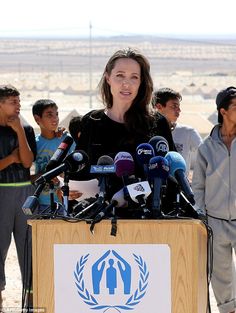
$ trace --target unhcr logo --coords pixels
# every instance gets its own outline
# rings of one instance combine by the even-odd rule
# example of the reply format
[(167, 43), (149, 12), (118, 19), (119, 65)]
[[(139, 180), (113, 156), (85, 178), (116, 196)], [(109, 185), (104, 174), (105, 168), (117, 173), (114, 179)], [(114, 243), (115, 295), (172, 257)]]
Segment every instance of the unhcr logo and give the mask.
[[(132, 310), (141, 302), (146, 293), (148, 286), (149, 271), (146, 263), (142, 257), (133, 253), (132, 255), (136, 266), (132, 265), (115, 250), (108, 250), (93, 262), (90, 270), (88, 271), (89, 275), (84, 274), (87, 262), (91, 256), (88, 254), (82, 256), (78, 262), (74, 271), (75, 285), (76, 285), (78, 294), (82, 301), (93, 310), (104, 312), (115, 311), (120, 312), (123, 310), (127, 311)], [(121, 301), (121, 303), (112, 304), (112, 299), (118, 291), (124, 296)], [(133, 278), (137, 271), (139, 278), (135, 285)], [(88, 279), (92, 281), (92, 290), (89, 290), (87, 283)], [(105, 284), (101, 284), (102, 278), (105, 282)]]

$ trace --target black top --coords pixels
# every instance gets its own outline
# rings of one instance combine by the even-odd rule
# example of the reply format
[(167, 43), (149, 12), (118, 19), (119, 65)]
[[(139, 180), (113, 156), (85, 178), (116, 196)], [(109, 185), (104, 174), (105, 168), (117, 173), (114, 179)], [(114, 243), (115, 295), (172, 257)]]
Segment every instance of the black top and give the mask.
[[(104, 113), (104, 110), (93, 110), (85, 115), (82, 120), (81, 136), (80, 137), (76, 149), (85, 151), (89, 157), (89, 165), (83, 170), (78, 173), (71, 175), (70, 179), (85, 180), (93, 178), (91, 174), (89, 174), (90, 169), (90, 165), (96, 165), (98, 158), (104, 155), (108, 155), (114, 158), (117, 153), (121, 151), (129, 152), (134, 157), (134, 162), (136, 158), (136, 149), (139, 144), (146, 143), (154, 136), (163, 136), (168, 142), (170, 151), (176, 151), (172, 137), (171, 130), (165, 117), (159, 113), (155, 113), (150, 123), (149, 128), (146, 134), (140, 135), (140, 133), (131, 134), (124, 124), (113, 121)], [(122, 180), (114, 174), (109, 176), (110, 185), (108, 189), (108, 198), (123, 187)], [(172, 185), (170, 192), (168, 192), (167, 203), (168, 209), (175, 198), (175, 192)], [(135, 173), (137, 178), (141, 178), (143, 175), (143, 170), (135, 161)]]
[[(13, 163), (4, 169), (0, 171), (0, 183), (13, 183), (29, 181), (30, 179), (30, 168), (24, 168), (23, 164), (17, 163)], [(0, 160), (10, 155), (13, 150), (18, 147), (18, 138), (16, 133), (11, 127), (5, 126), (0, 126)], [(35, 157), (36, 154), (36, 147), (35, 136), (34, 131), (32, 127), (28, 125), (24, 125), (25, 134), (29, 145)]]
[(81, 149), (88, 153), (90, 162), (92, 164), (96, 164), (99, 157), (103, 155), (108, 155), (114, 158), (117, 153), (121, 151), (129, 152), (134, 158), (136, 149), (139, 144), (148, 142), (150, 138), (157, 135), (162, 136), (167, 139), (169, 145), (169, 149), (173, 151), (175, 149), (170, 128), (168, 123), (165, 117), (158, 113), (155, 113), (155, 117), (150, 126), (149, 132), (145, 135), (140, 136), (140, 134), (131, 134), (123, 123), (119, 123), (112, 120), (104, 113), (104, 110), (93, 110), (85, 115), (82, 120), (82, 126), (81, 137), (80, 137), (76, 148)]

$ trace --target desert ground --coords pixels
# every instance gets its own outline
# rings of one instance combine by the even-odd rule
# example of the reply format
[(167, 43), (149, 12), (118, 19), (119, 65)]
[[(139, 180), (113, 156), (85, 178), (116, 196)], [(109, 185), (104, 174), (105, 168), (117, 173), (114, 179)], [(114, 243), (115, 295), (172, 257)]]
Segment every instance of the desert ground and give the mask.
[[(215, 106), (215, 96), (220, 89), (228, 86), (235, 85), (236, 65), (236, 40), (223, 40), (219, 41), (211, 39), (197, 40), (185, 39), (168, 39), (152, 37), (136, 36), (138, 37), (122, 37), (82, 39), (67, 40), (39, 39), (0, 39), (0, 70), (1, 84), (11, 83), (21, 91), (21, 116), (34, 127), (36, 132), (38, 132), (37, 126), (32, 118), (31, 107), (33, 102), (41, 98), (52, 98), (58, 105), (61, 125), (68, 126), (69, 118), (78, 114), (83, 114), (92, 109), (101, 107), (97, 91), (97, 86), (107, 61), (114, 51), (121, 48), (132, 47), (139, 49), (149, 60), (155, 88), (167, 86), (177, 90), (182, 93), (183, 99), (181, 107), (182, 113), (179, 121), (185, 124), (191, 125), (196, 128), (203, 137), (207, 135), (216, 121)], [(4, 293), (4, 306), (10, 309), (6, 312), (19, 312), (21, 297), (21, 282), (14, 243), (12, 244), (8, 255), (6, 266), (7, 276), (7, 287)], [(210, 288), (212, 313), (218, 312), (212, 291)]]

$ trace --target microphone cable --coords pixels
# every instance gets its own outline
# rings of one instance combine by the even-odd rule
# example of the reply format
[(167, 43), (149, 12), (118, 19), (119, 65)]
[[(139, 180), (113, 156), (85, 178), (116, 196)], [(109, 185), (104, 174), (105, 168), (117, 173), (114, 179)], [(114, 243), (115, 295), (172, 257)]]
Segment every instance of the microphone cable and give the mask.
[(209, 288), (211, 280), (213, 267), (213, 232), (211, 228), (208, 224), (206, 220), (204, 221), (202, 221), (206, 229), (207, 233), (207, 266), (206, 270), (207, 274), (207, 304), (206, 313), (211, 313), (210, 295)]
[(32, 312), (33, 308), (33, 300), (32, 279), (32, 238), (30, 229), (30, 225), (27, 225), (25, 241), (24, 246), (24, 265), (23, 274), (22, 281), (23, 279), (22, 296), (22, 312), (26, 312), (27, 313)]

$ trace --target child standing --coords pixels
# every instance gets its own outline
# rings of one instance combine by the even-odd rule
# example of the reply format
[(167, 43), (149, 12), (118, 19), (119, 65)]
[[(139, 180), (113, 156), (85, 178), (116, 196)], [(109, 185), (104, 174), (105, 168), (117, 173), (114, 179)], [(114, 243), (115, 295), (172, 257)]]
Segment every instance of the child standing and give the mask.
[(36, 147), (34, 131), (32, 127), (28, 125), (23, 125), (19, 118), (20, 108), (20, 93), (16, 88), (10, 85), (1, 85), (0, 88), (0, 174), (0, 239), (0, 312), (2, 309), (2, 292), (5, 288), (6, 283), (5, 274), (5, 262), (9, 246), (10, 246), (12, 232), (16, 244), (17, 254), (21, 272), (22, 278), (24, 277), (24, 251), (27, 227), (27, 219), (22, 210), (22, 206), (28, 196), (32, 195), (34, 189), (30, 180), (30, 169), (36, 153)]
[[(60, 144), (65, 138), (67, 136), (67, 132), (58, 131), (59, 118), (58, 113), (58, 107), (55, 102), (49, 99), (40, 99), (33, 104), (32, 111), (35, 120), (40, 128), (40, 133), (36, 137), (37, 150), (37, 154), (35, 162), (35, 173), (37, 177), (45, 172), (47, 164), (54, 153)], [(49, 184), (47, 184), (39, 197), (39, 202), (40, 204), (38, 212), (40, 213), (46, 210), (50, 205)], [(56, 203), (61, 201), (59, 192), (54, 193)], [(59, 182), (54, 178), (54, 188), (58, 191), (59, 186)], [(69, 151), (71, 152), (75, 149), (73, 144)]]

